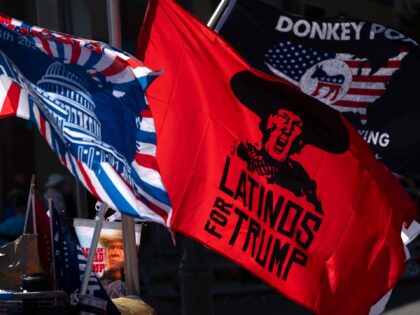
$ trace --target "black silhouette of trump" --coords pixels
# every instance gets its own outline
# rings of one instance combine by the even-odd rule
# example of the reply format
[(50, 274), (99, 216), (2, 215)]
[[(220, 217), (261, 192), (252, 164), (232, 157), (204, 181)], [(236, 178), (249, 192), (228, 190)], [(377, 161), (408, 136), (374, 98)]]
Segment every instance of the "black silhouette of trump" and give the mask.
[(261, 148), (248, 142), (240, 144), (237, 149), (238, 156), (247, 163), (250, 171), (266, 178), (267, 183), (276, 184), (290, 191), (299, 197), (305, 196), (308, 201), (313, 204), (315, 209), (318, 213), (323, 214), (322, 205), (316, 193), (317, 186), (315, 181), (311, 179), (301, 164), (291, 158), (295, 154), (299, 154), (304, 146), (309, 144), (327, 152), (337, 154), (345, 152), (348, 148), (349, 142), (347, 130), (338, 112), (310, 97), (280, 82), (267, 80), (259, 77), (248, 71), (242, 71), (233, 76), (231, 80), (231, 87), (237, 99), (249, 109), (261, 118), (259, 128), (262, 133)]

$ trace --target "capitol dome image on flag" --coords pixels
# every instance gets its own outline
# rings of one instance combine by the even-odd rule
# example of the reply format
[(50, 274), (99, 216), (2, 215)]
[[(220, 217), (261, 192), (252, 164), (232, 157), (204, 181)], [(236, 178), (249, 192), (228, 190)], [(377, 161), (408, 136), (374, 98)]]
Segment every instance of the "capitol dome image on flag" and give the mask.
[[(66, 69), (64, 65), (60, 64), (58, 61), (49, 66), (46, 73), (38, 83), (39, 88), (37, 89), (43, 98), (51, 107), (52, 113), (59, 121), (63, 120), (67, 128), (73, 128), (99, 139), (101, 138), (100, 127), (100, 123), (94, 113), (95, 105), (91, 96), (87, 89), (87, 84), (83, 79)], [(62, 97), (57, 97), (59, 95)]]
[(126, 174), (129, 168), (126, 159), (111, 146), (101, 141), (101, 124), (98, 118), (95, 114), (95, 104), (88, 90), (88, 83), (80, 76), (72, 72), (69, 67), (58, 62), (54, 62), (48, 67), (44, 76), (33, 86), (38, 96), (42, 98), (56, 126), (64, 137), (66, 143), (72, 146), (76, 146), (77, 156), (78, 160), (84, 162), (91, 169), (94, 163), (108, 162), (121, 173)]

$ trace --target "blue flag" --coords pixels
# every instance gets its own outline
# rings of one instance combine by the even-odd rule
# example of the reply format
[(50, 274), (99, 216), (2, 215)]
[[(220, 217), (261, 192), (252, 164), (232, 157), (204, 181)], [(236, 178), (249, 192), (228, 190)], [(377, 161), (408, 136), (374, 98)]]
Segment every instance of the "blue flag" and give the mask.
[(171, 211), (171, 204), (161, 179), (155, 157), (156, 153), (156, 138), (154, 122), (144, 94), (149, 84), (157, 75), (143, 65), (140, 61), (128, 54), (103, 43), (79, 38), (46, 30), (36, 26), (32, 26), (8, 17), (0, 16), (0, 103), (0, 117), (16, 116), (31, 120), (41, 133), (63, 165), (97, 198), (105, 202), (112, 208), (144, 220), (167, 224)]

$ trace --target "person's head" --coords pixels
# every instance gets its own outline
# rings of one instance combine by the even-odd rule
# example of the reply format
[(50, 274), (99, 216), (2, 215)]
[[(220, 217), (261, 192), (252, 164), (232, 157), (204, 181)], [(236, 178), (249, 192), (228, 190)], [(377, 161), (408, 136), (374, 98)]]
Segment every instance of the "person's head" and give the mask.
[(107, 269), (110, 270), (122, 269), (124, 262), (124, 255), (123, 244), (122, 240), (115, 240), (108, 243), (108, 247), (106, 249), (106, 261)]
[(124, 253), (123, 242), (122, 237), (120, 232), (116, 232), (115, 234), (101, 236), (100, 241), (101, 245), (105, 248), (105, 256), (106, 270), (114, 274), (114, 277), (121, 279), (121, 271), (124, 267)]
[(235, 98), (243, 105), (260, 118), (259, 127), (263, 135), (262, 140), (263, 150), (268, 156), (276, 161), (284, 162), (294, 153), (299, 153), (307, 144), (324, 151), (335, 154), (345, 153), (349, 147), (349, 135), (345, 124), (340, 116), (340, 113), (323, 104), (319, 101), (299, 91), (280, 81), (271, 78), (261, 73), (257, 74), (250, 71), (240, 71), (230, 78), (230, 85)]
[(54, 173), (50, 174), (44, 186), (47, 189), (51, 188), (56, 187), (56, 188), (63, 185), (67, 180), (67, 177), (64, 176), (58, 173)]
[(263, 133), (263, 148), (270, 157), (279, 162), (283, 162), (288, 159), (289, 156), (295, 152), (302, 143), (300, 135), (302, 134), (302, 119), (291, 111), (284, 109), (279, 109), (276, 113), (270, 114), (266, 120), (262, 120), (260, 127)]
[(24, 215), (26, 212), (27, 199), (27, 195), (23, 190), (19, 189), (12, 189), (8, 194), (6, 199), (9, 206), (12, 206), (14, 209), (13, 215)]

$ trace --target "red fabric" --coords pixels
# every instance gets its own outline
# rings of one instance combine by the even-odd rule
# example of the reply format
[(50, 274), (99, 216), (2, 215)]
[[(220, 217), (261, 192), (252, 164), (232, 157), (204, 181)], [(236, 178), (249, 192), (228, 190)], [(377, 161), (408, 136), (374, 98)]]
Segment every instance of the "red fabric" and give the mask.
[[(49, 273), (51, 268), (52, 258), (51, 235), (50, 221), (47, 214), (48, 206), (47, 202), (40, 192), (37, 190), (35, 190), (35, 197), (34, 199), (35, 203), (36, 223), (38, 246), (38, 250), (42, 268), (43, 268), (44, 272)], [(31, 234), (34, 232), (33, 230), (32, 213), (29, 214), (28, 220), (27, 233)], [(32, 212), (32, 207), (30, 211)]]
[[(400, 233), (403, 222), (409, 223), (415, 216), (415, 207), (394, 176), (376, 161), (369, 148), (350, 125), (335, 111), (275, 80), (253, 70), (217, 35), (172, 1), (166, 0), (152, 0), (139, 38), (137, 55), (150, 68), (163, 71), (161, 75), (146, 91), (157, 129), (157, 162), (173, 206), (171, 229), (195, 239), (251, 271), (280, 292), (318, 314), (367, 314), (369, 307), (382, 297), (398, 280), (404, 268), (404, 253)], [(291, 103), (303, 123), (295, 128), (305, 133), (306, 145), (290, 159), (284, 173), (278, 171), (275, 183), (270, 173), (279, 168), (258, 152), (263, 152), (261, 122), (266, 93), (261, 93), (261, 105), (251, 109), (242, 102), (236, 93), (253, 94), (253, 84), (234, 93), (231, 87), (238, 72), (244, 72), (264, 88), (277, 87), (284, 102)], [(327, 148), (332, 142), (344, 150), (332, 152), (321, 149), (321, 141)], [(251, 148), (249, 156), (253, 164), (240, 157), (241, 147)], [(316, 184), (315, 194), (305, 193), (304, 185), (312, 181)], [(288, 173), (292, 169), (301, 169), (296, 178)], [(284, 177), (292, 180), (283, 184)], [(275, 119), (282, 120), (282, 116), (278, 114)]]
[(21, 89), (21, 87), (17, 84), (15, 82), (11, 81), (10, 85), (5, 93), (6, 94), (3, 100), (2, 99), (3, 104), (0, 104), (0, 117), (4, 118), (7, 117), (16, 115), (17, 108), (19, 104), (19, 100)]

